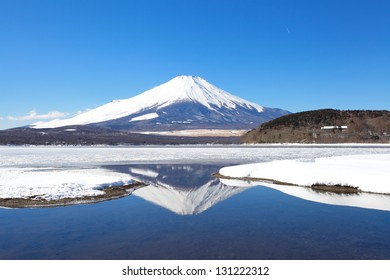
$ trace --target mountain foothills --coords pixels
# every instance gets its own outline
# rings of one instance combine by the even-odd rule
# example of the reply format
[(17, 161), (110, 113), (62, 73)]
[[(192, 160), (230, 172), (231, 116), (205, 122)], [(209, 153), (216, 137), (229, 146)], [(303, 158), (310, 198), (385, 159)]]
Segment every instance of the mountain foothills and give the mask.
[(283, 116), (262, 124), (257, 128), (245, 133), (241, 138), (243, 143), (390, 143), (390, 112), (385, 110), (343, 110), (323, 109), (321, 110), (307, 111)]
[(281, 109), (264, 107), (233, 95), (209, 83), (200, 77), (192, 76), (179, 76), (167, 82), (128, 99), (116, 100), (71, 118), (37, 123), (24, 127), (11, 129), (0, 132), (0, 144), (81, 144), (85, 145), (94, 144), (186, 144), (209, 143), (239, 143), (239, 135), (261, 123), (291, 113)]

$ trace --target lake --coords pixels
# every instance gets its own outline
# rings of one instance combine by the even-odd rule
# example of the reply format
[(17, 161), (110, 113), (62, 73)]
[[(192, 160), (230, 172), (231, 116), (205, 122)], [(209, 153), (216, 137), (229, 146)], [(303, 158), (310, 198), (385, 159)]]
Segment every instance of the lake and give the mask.
[[(390, 149), (385, 146), (343, 146), (339, 147), (317, 146), (205, 147), (182, 147), (54, 148), (1, 148), (2, 161), (0, 166), (62, 166), (89, 165), (127, 174), (146, 185), (136, 189), (128, 196), (98, 203), (60, 207), (23, 209), (0, 209), (0, 259), (282, 259), (390, 259), (390, 211), (335, 205), (305, 200), (268, 187), (258, 185), (238, 186), (223, 183), (211, 175), (224, 166), (241, 163), (266, 161), (287, 158), (312, 158), (323, 156), (370, 153), (390, 153)], [(378, 203), (389, 198), (378, 198)]]

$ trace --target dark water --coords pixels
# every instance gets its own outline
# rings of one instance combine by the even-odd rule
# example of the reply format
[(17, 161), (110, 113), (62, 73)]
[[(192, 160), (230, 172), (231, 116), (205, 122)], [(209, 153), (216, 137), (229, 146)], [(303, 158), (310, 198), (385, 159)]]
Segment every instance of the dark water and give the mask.
[[(29, 209), (0, 209), (0, 259), (390, 259), (390, 212), (358, 208), (329, 205), (302, 200), (265, 187), (239, 188), (222, 185), (218, 180), (210, 176), (221, 167), (216, 165), (139, 165), (137, 166), (112, 166), (108, 168), (130, 173), (137, 179), (153, 184), (149, 189), (140, 190), (125, 198), (87, 205), (81, 205), (53, 208)], [(158, 194), (157, 198), (150, 197), (154, 192)]]

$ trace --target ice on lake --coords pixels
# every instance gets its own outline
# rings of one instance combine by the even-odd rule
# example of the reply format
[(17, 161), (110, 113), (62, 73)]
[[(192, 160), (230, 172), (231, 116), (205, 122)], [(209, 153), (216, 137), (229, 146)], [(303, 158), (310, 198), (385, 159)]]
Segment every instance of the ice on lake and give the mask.
[[(176, 182), (187, 181), (191, 183), (191, 177), (201, 176), (199, 172), (203, 164), (216, 164), (220, 167), (251, 163), (263, 163), (281, 160), (297, 160), (301, 162), (307, 162), (314, 161), (318, 158), (357, 155), (367, 155), (372, 158), (380, 154), (390, 154), (390, 147), (385, 145), (378, 146), (366, 145), (339, 146), (331, 145), (327, 146), (311, 145), (217, 146), (137, 146), (115, 147), (0, 147), (0, 198), (6, 198), (38, 196), (44, 199), (54, 199), (64, 197), (79, 197), (85, 195), (99, 194), (104, 187), (129, 183), (135, 180), (144, 180), (148, 187), (138, 189), (134, 194), (148, 201), (165, 207), (178, 214), (192, 214), (204, 211), (216, 203), (243, 191), (238, 184), (229, 189), (230, 184), (224, 184), (218, 181), (204, 182), (198, 186), (193, 182), (191, 191), (178, 191), (171, 182), (157, 182), (155, 178), (166, 177), (175, 178)], [(169, 175), (164, 170), (143, 168), (147, 164), (161, 164), (167, 166), (198, 166), (200, 169), (173, 172)], [(348, 203), (339, 203), (339, 205), (361, 206), (370, 200), (361, 196), (357, 199), (365, 203), (356, 202), (356, 197), (344, 197)], [(122, 170), (107, 168), (116, 165), (132, 165), (132, 169)], [(311, 200), (321, 202), (330, 199), (311, 193)], [(286, 190), (279, 190), (293, 195), (293, 188)], [(367, 206), (375, 205), (376, 199)], [(342, 196), (337, 196), (335, 200), (340, 200)]]

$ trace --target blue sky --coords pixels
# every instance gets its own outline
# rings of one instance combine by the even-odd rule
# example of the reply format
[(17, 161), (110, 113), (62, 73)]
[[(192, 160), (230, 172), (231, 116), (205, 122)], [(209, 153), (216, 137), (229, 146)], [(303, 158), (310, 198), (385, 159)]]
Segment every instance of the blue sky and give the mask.
[(0, 129), (19, 126), (56, 117), (70, 117), (78, 112), (99, 106), (114, 99), (129, 98), (179, 75), (197, 75), (231, 93), (264, 106), (283, 108), (294, 112), (323, 108), (352, 109), (390, 109), (390, 1), (384, 0), (351, 1), (341, 0), (327, 1), (297, 0), (293, 1), (271, 0), (204, 1), (166, 0), (109, 0), (105, 1), (61, 0), (0, 0)]

